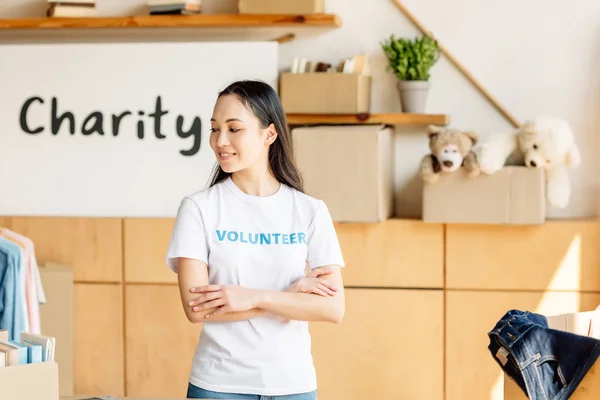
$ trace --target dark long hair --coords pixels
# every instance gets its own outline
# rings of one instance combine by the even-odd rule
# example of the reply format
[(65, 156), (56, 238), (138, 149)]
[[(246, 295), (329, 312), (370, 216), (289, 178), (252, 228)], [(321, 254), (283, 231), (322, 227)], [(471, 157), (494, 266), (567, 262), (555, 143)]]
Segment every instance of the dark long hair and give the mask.
[[(276, 140), (270, 145), (268, 157), (271, 170), (278, 181), (304, 193), (302, 177), (295, 163), (292, 139), (286, 116), (279, 98), (276, 92), (270, 85), (261, 81), (244, 80), (232, 83), (219, 93), (218, 97), (232, 94), (237, 96), (244, 105), (258, 118), (263, 129), (273, 124), (278, 134)], [(231, 174), (223, 171), (218, 162), (214, 167), (210, 181), (210, 187), (228, 178)]]

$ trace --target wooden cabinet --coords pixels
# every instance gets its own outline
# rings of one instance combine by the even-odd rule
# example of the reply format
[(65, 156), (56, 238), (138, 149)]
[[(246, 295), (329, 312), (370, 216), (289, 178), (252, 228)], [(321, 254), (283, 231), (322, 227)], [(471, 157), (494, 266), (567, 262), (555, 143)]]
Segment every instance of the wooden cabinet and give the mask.
[[(95, 395), (109, 393), (114, 396), (124, 396), (124, 390), (123, 310), (122, 286), (118, 284), (91, 284), (79, 283), (75, 285), (74, 295), (75, 333), (74, 356), (74, 390), (77, 395)], [(57, 346), (62, 345), (57, 342)]]
[(128, 285), (126, 289), (126, 350), (127, 368), (126, 373), (127, 395), (131, 397), (154, 397), (185, 398), (192, 359), (201, 329), (201, 324), (192, 324), (187, 320), (181, 304), (178, 287), (174, 285)]
[(487, 348), (489, 341), (487, 334), (501, 317), (510, 309), (528, 310), (547, 315), (593, 310), (600, 302), (600, 293), (593, 294), (573, 292), (519, 292), (497, 291), (448, 291), (446, 306), (447, 313), (446, 324), (446, 400), (463, 400), (467, 399), (488, 400), (503, 400), (503, 373), (492, 357)]
[[(543, 226), (445, 225), (393, 219), (377, 224), (335, 224), (347, 267), (342, 270), (346, 287), (346, 314), (342, 324), (310, 323), (314, 361), (317, 372), (320, 399), (347, 400), (367, 398), (445, 400), (502, 400), (502, 373), (487, 350), (487, 333), (510, 308), (525, 309), (545, 314), (593, 310), (600, 303), (600, 224), (596, 221), (549, 221)], [(109, 394), (115, 396), (181, 398), (185, 396), (192, 359), (202, 326), (188, 323), (181, 306), (176, 276), (164, 263), (175, 219), (119, 219), (20, 217), (0, 217), (0, 224), (34, 239), (39, 262), (53, 262), (73, 266), (75, 274), (75, 391), (82, 395)]]
[(319, 323), (311, 323), (312, 346), (319, 387), (319, 398), (330, 400), (395, 399), (416, 399), (439, 400), (443, 399), (443, 292), (438, 290), (356, 289), (346, 289), (346, 313), (343, 321), (338, 325)]
[[(389, 220), (378, 224), (348, 224), (344, 223), (335, 225), (347, 268), (343, 270), (345, 285), (365, 287), (401, 287), (442, 288), (443, 282), (443, 254), (444, 226), (437, 224), (424, 224), (417, 221)], [(124, 220), (124, 265), (126, 282), (161, 283), (177, 283), (177, 277), (165, 264), (166, 253), (174, 223), (174, 219), (155, 219), (129, 218)]]
[(447, 287), (453, 289), (534, 290), (567, 290), (600, 291), (600, 224), (596, 221), (572, 221), (548, 221), (545, 225), (536, 226), (448, 225), (446, 241), (447, 261)]
[(70, 266), (74, 269), (74, 280), (78, 282), (122, 282), (122, 220), (117, 218), (72, 218), (50, 217), (13, 217), (11, 223), (11, 229), (30, 238), (34, 241), (37, 260), (41, 263), (55, 263)]
[(426, 224), (416, 221), (391, 219), (377, 224), (336, 224), (336, 229), (347, 267), (343, 270), (345, 286), (371, 287), (382, 287), (443, 288), (444, 227), (440, 224)]
[(124, 258), (125, 282), (162, 283), (177, 283), (177, 275), (169, 269), (165, 261), (168, 247), (174, 224), (174, 219), (160, 219), (128, 218), (124, 221)]

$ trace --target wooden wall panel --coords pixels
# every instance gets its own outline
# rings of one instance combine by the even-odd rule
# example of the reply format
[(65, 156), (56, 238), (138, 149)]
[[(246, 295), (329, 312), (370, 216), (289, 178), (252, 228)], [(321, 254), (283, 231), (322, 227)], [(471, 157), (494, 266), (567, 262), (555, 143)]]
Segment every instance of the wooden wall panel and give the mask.
[(129, 218), (124, 220), (124, 258), (125, 278), (126, 282), (163, 283), (177, 283), (177, 275), (168, 268), (165, 261), (167, 251), (175, 220), (173, 219), (153, 219)]
[(312, 345), (319, 386), (319, 398), (330, 400), (397, 399), (416, 399), (439, 400), (443, 399), (443, 291), (433, 290), (346, 289), (346, 314), (341, 324), (311, 323)]
[[(443, 226), (404, 220), (389, 220), (380, 224), (336, 224), (336, 228), (348, 268), (343, 269), (345, 284), (349, 286), (401, 287), (412, 287), (441, 288), (443, 280)], [(125, 278), (127, 282), (164, 283), (177, 283), (176, 275), (169, 270), (164, 261), (175, 219), (129, 219), (125, 220), (124, 230), (125, 246)]]
[(75, 393), (79, 395), (91, 395), (108, 394), (119, 397), (124, 395), (124, 391), (123, 306), (122, 286), (118, 284), (91, 284), (75, 283), (74, 300), (75, 323), (74, 370)]
[(455, 289), (512, 289), (535, 290), (575, 290), (600, 291), (600, 222), (583, 220), (581, 221), (548, 221), (545, 225), (535, 226), (449, 225), (447, 229), (447, 287)]
[(11, 229), (12, 223), (12, 218), (10, 217), (0, 216), (0, 228), (6, 228)]
[(192, 359), (201, 329), (201, 324), (192, 324), (187, 320), (181, 305), (178, 288), (174, 285), (157, 286), (153, 285), (126, 285), (126, 332), (127, 366), (126, 375), (127, 395), (131, 397), (156, 397), (185, 398)]
[(345, 285), (351, 286), (390, 287), (410, 287), (441, 288), (443, 284), (444, 228), (442, 224), (425, 224), (419, 221), (395, 219), (391, 219), (377, 224), (336, 224), (336, 228), (347, 267), (343, 271)]
[[(536, 292), (468, 291), (449, 291), (447, 295), (446, 370), (446, 400), (478, 399), (483, 400), (502, 400), (503, 383), (502, 371), (493, 359), (487, 348), (489, 341), (487, 334), (501, 317), (510, 309), (528, 310), (547, 315), (593, 310), (600, 302), (600, 294), (569, 292)], [(426, 347), (425, 341), (419, 341), (419, 349)]]
[(12, 219), (12, 230), (28, 237), (34, 241), (37, 259), (41, 263), (49, 263), (53, 262), (74, 267), (74, 280), (80, 282), (120, 282), (122, 278), (122, 236), (121, 219), (115, 218), (73, 218), (51, 217), (16, 217)]

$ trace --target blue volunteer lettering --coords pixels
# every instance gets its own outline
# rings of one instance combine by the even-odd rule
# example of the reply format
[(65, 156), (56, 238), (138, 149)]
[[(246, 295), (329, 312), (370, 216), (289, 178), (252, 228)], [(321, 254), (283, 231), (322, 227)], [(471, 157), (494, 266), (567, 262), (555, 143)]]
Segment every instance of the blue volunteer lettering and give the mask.
[(306, 235), (304, 232), (290, 233), (255, 233), (221, 230), (217, 229), (216, 231), (217, 239), (221, 242), (227, 241), (228, 242), (236, 242), (252, 244), (267, 245), (273, 244), (277, 245), (281, 244), (285, 245), (298, 244), (306, 244)]

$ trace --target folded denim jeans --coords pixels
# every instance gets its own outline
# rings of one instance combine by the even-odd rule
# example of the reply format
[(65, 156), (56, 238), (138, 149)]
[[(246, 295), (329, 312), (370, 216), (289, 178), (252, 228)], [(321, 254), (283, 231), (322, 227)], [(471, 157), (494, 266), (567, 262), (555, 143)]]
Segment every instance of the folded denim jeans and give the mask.
[(529, 311), (509, 310), (488, 334), (490, 341), (488, 348), (494, 359), (506, 374), (517, 383), (530, 400), (566, 400), (571, 396), (588, 371), (600, 355), (600, 341), (593, 338), (559, 330), (549, 328), (546, 317)]

